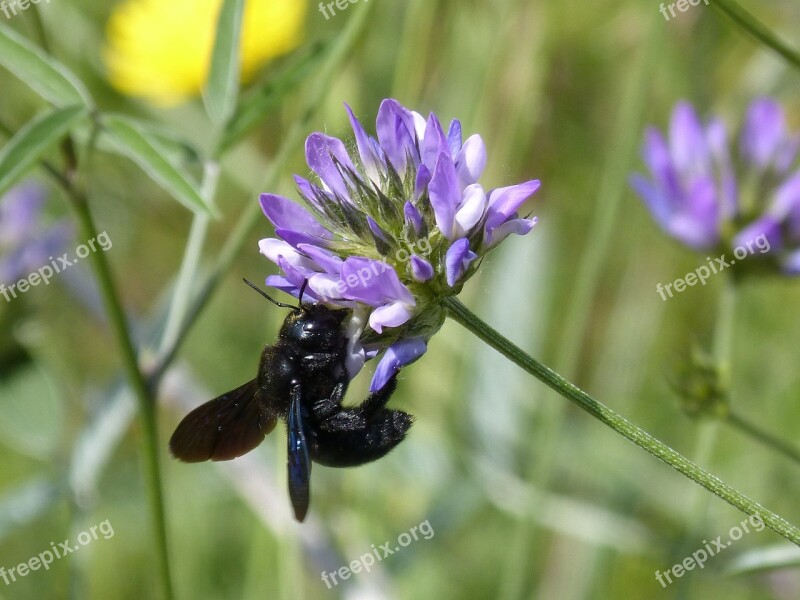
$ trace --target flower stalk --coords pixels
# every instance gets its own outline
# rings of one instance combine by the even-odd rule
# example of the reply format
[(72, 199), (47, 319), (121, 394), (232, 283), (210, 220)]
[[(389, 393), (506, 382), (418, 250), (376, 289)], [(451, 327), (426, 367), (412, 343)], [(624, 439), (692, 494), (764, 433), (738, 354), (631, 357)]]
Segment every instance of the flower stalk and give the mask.
[(777, 37), (773, 32), (736, 2), (732, 0), (715, 0), (711, 6), (732, 20), (745, 32), (759, 42), (775, 52), (796, 68), (800, 68), (800, 53), (790, 47)]
[(785, 441), (778, 438), (774, 435), (751, 422), (737, 413), (729, 411), (725, 417), (725, 422), (742, 433), (764, 445), (766, 447), (788, 458), (798, 464), (800, 464), (800, 449), (793, 445)]
[(478, 317), (456, 298), (451, 297), (444, 300), (449, 316), (498, 352), (597, 419), (693, 481), (748, 515), (758, 515), (769, 528), (800, 547), (800, 530), (780, 516), (762, 506), (703, 469), (606, 406), (596, 400), (549, 368), (528, 355)]
[[(103, 252), (90, 253), (91, 260), (106, 311), (121, 353), (124, 370), (129, 383), (138, 401), (143, 436), (141, 445), (143, 454), (144, 472), (154, 530), (158, 576), (164, 600), (170, 600), (174, 597), (171, 576), (166, 529), (166, 513), (164, 504), (160, 462), (156, 406), (152, 392), (139, 366), (136, 350), (132, 340), (124, 310), (107, 261)], [(94, 239), (98, 234), (85, 193), (76, 187), (69, 187), (67, 191), (79, 222), (83, 239)]]

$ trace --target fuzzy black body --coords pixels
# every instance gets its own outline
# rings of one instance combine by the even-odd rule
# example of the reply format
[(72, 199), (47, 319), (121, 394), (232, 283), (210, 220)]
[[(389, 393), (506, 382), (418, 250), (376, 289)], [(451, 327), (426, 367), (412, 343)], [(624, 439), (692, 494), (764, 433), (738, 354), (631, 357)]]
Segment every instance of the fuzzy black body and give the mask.
[(330, 309), (318, 304), (291, 308), (274, 345), (265, 347), (255, 379), (200, 406), (184, 418), (171, 438), (170, 448), (174, 456), (186, 462), (201, 462), (207, 460), (228, 460), (243, 455), (259, 445), (280, 419), (287, 424), (289, 492), (297, 519), (303, 521), (309, 504), (311, 461), (331, 467), (358, 466), (382, 457), (403, 440), (412, 423), (412, 417), (404, 412), (385, 408), (396, 387), (396, 374), (383, 389), (370, 394), (359, 406), (344, 408), (342, 404), (349, 382), (345, 364), (347, 344), (343, 323), (348, 311)]

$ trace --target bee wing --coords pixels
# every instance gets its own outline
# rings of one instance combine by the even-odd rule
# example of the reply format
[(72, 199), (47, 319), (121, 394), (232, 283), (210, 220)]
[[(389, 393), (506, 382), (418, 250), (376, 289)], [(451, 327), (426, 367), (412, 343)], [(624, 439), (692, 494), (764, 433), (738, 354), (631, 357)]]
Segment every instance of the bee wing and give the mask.
[(169, 445), (173, 456), (185, 462), (193, 462), (230, 460), (249, 452), (261, 443), (266, 435), (274, 429), (278, 417), (262, 402), (261, 393), (255, 379), (196, 408), (181, 421), (171, 438)]
[(300, 385), (292, 387), (291, 393), (288, 426), (288, 483), (290, 497), (295, 514), (297, 520), (302, 522), (306, 515), (310, 500), (310, 480), (311, 462), (309, 457), (304, 428), (301, 399)]

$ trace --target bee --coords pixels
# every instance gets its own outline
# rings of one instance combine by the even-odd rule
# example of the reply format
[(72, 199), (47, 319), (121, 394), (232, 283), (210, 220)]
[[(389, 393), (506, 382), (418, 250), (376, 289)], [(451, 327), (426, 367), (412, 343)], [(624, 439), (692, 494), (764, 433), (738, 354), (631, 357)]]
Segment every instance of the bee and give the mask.
[(403, 440), (414, 419), (406, 412), (385, 407), (396, 388), (397, 371), (384, 387), (370, 394), (356, 407), (341, 406), (350, 380), (345, 364), (348, 340), (345, 334), (345, 320), (350, 311), (329, 308), (320, 304), (304, 304), (302, 300), (307, 281), (300, 290), (298, 307), (276, 301), (246, 279), (247, 284), (276, 306), (291, 310), (282, 326), (275, 344), (266, 346), (262, 352), (257, 375), (254, 379), (196, 408), (181, 421), (171, 438), (169, 448), (174, 457), (188, 463), (231, 460), (256, 448), (281, 420), (286, 423), (288, 444), (288, 490), (295, 517), (302, 522), (307, 514), (310, 500), (310, 477), (312, 462), (331, 467), (349, 467), (361, 465), (383, 457)]

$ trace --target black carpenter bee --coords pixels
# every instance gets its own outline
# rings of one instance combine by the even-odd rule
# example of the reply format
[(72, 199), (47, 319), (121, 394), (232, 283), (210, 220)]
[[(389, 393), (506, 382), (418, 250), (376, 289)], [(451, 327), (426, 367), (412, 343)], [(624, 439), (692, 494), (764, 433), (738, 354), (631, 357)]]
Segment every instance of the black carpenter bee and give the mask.
[(291, 311), (283, 323), (276, 344), (264, 348), (256, 378), (196, 408), (180, 422), (170, 441), (170, 450), (175, 457), (185, 462), (220, 461), (236, 458), (257, 447), (280, 419), (287, 423), (288, 435), (288, 484), (291, 501), (297, 521), (303, 521), (309, 506), (311, 461), (333, 467), (358, 466), (381, 458), (403, 440), (413, 421), (412, 416), (402, 411), (389, 409), (385, 406), (396, 388), (396, 372), (382, 389), (372, 393), (358, 406), (346, 408), (341, 405), (349, 383), (345, 360), (348, 341), (344, 332), (344, 321), (349, 311), (332, 309), (316, 304), (302, 304), (303, 286), (298, 307), (277, 302), (250, 282), (244, 281), (275, 305)]

